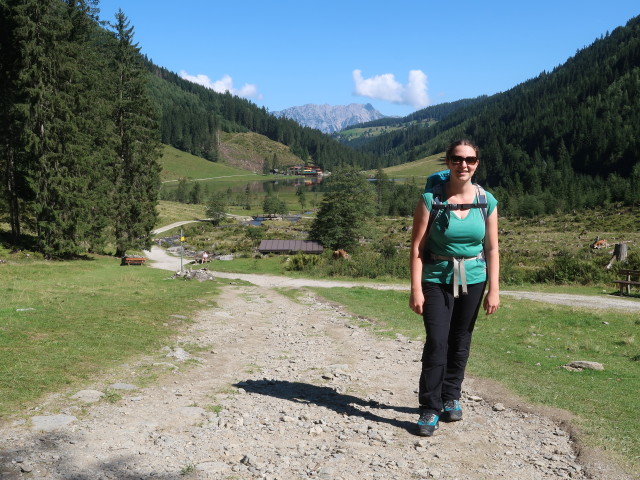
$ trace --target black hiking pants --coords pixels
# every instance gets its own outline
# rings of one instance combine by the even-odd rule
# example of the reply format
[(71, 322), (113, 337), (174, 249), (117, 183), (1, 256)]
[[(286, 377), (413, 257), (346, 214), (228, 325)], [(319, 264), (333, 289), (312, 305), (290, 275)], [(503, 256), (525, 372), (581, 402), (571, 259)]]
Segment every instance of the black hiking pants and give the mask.
[(422, 359), (422, 369), (419, 382), (419, 402), (421, 410), (440, 415), (445, 401), (460, 399), (465, 370), (470, 351), (471, 338), (482, 299), (486, 282), (468, 285), (468, 294), (454, 299), (452, 285), (445, 285), (429, 282), (423, 282), (422, 286), (425, 298), (423, 313), (426, 336)]

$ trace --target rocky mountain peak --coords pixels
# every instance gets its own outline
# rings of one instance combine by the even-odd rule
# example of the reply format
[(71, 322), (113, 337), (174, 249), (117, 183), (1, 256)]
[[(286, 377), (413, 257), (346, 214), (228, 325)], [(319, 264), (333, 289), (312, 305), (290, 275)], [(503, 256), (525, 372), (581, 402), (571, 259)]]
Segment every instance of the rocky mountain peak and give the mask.
[(354, 103), (344, 106), (331, 106), (327, 104), (322, 105), (308, 104), (301, 106), (291, 107), (281, 111), (273, 112), (275, 116), (288, 118), (295, 121), (301, 125), (316, 129), (328, 134), (342, 130), (352, 125), (370, 121), (385, 117), (370, 104), (359, 104)]

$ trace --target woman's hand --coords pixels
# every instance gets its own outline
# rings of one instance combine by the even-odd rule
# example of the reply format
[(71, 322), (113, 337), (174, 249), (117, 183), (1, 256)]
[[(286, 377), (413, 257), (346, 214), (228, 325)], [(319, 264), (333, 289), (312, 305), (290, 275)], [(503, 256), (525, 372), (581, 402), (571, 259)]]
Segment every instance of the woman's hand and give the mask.
[(414, 213), (409, 263), (411, 275), (411, 294), (409, 302), (409, 308), (417, 314), (422, 315), (424, 302), (425, 301), (422, 289), (422, 253), (424, 249), (424, 244), (426, 240), (426, 231), (428, 226), (429, 216), (425, 203), (419, 200)]
[(414, 293), (412, 292), (410, 296), (409, 305), (410, 309), (417, 314), (422, 315), (423, 313), (423, 307), (425, 300), (424, 295), (421, 290)]
[(489, 291), (485, 297), (483, 303), (483, 307), (487, 315), (495, 313), (498, 309), (500, 305), (499, 293), (495, 292)]

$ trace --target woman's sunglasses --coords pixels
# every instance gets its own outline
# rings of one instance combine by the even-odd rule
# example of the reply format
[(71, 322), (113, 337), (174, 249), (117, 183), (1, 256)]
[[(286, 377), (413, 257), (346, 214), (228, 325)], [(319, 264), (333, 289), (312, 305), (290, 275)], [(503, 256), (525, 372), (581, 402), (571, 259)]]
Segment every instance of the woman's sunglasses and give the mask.
[(478, 162), (478, 158), (475, 156), (465, 157), (454, 155), (449, 158), (449, 160), (452, 164), (456, 165), (460, 165), (463, 161), (465, 161), (467, 165), (474, 165)]

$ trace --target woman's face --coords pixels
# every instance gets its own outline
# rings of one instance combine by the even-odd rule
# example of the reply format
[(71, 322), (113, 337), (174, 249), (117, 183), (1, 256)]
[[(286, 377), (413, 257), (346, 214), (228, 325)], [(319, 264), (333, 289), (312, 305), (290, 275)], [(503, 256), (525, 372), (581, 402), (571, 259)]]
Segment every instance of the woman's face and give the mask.
[(455, 147), (450, 158), (447, 159), (447, 165), (450, 170), (452, 176), (462, 181), (470, 180), (476, 170), (478, 165), (477, 161), (473, 161), (477, 159), (476, 153), (473, 147), (466, 145), (460, 145)]

